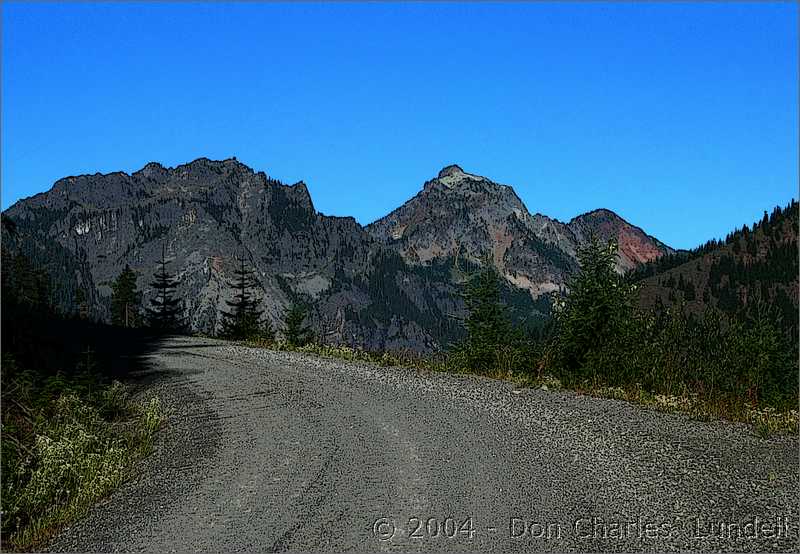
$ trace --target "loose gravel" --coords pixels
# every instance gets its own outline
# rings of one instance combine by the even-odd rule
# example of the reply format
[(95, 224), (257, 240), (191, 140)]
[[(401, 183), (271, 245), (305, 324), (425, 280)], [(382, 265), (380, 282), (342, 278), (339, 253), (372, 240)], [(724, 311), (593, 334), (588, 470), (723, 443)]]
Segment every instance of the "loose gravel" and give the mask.
[(139, 475), (53, 540), (51, 551), (444, 551), (799, 551), (800, 486), (797, 436), (758, 437), (749, 426), (720, 422), (701, 422), (615, 400), (591, 398), (564, 391), (518, 390), (511, 384), (480, 377), (421, 372), (243, 347), (208, 339), (174, 337), (148, 358), (148, 394), (159, 394), (170, 415), (151, 456), (141, 463)]

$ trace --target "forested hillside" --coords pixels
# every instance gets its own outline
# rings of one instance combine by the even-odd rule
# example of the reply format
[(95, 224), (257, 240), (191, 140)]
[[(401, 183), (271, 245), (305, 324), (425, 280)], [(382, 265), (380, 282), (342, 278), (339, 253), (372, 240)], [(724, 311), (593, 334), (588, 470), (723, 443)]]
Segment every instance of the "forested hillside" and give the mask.
[(629, 281), (639, 283), (640, 300), (643, 307), (668, 306), (683, 302), (689, 312), (698, 313), (709, 307), (717, 307), (725, 314), (748, 316), (761, 304), (771, 307), (787, 334), (797, 338), (798, 326), (798, 202), (793, 200), (788, 206), (774, 208), (771, 213), (764, 212), (763, 218), (751, 225), (745, 225), (728, 234), (724, 240), (712, 240), (693, 250), (679, 252), (642, 265), (628, 275)]

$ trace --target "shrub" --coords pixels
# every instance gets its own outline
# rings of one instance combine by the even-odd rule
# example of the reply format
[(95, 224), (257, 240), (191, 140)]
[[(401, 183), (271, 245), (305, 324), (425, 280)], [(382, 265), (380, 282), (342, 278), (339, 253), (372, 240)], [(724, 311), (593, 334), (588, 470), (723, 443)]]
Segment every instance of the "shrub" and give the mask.
[(774, 308), (762, 304), (748, 319), (726, 316), (716, 308), (709, 308), (699, 316), (689, 314), (683, 304), (657, 308), (648, 312), (635, 308), (632, 301), (633, 289), (613, 272), (617, 246), (611, 242), (603, 246), (593, 240), (580, 254), (581, 270), (570, 283), (571, 292), (564, 300), (557, 298), (554, 307), (556, 325), (544, 359), (550, 368), (567, 384), (594, 387), (626, 387), (638, 382), (644, 390), (667, 396), (699, 395), (702, 399), (727, 402), (731, 407), (744, 403), (753, 406), (769, 405), (786, 408), (797, 402), (797, 364), (791, 346), (779, 326)]
[(617, 254), (617, 244), (611, 240), (603, 246), (594, 236), (587, 246), (578, 251), (581, 270), (569, 283), (569, 293), (564, 299), (556, 298), (553, 305), (556, 327), (550, 358), (555, 370), (568, 382), (587, 380), (594, 382), (616, 379), (614, 373), (629, 372), (630, 363), (623, 355), (621, 346), (631, 342), (637, 328), (634, 324), (632, 302), (634, 289), (616, 273), (614, 267)]
[[(114, 423), (117, 418), (137, 412), (126, 386), (116, 381), (106, 387), (95, 384), (93, 392), (74, 392), (85, 388), (62, 376), (39, 383), (18, 378), (4, 382), (3, 434), (2, 533), (5, 541), (15, 548), (26, 549), (40, 544), (64, 523), (81, 516), (93, 502), (110, 492), (129, 477), (132, 463), (149, 451), (153, 434), (162, 420), (159, 400), (155, 397), (142, 410), (138, 424), (121, 426)], [(14, 409), (7, 408), (8, 392), (15, 394)], [(62, 391), (56, 398), (45, 396), (56, 390)]]

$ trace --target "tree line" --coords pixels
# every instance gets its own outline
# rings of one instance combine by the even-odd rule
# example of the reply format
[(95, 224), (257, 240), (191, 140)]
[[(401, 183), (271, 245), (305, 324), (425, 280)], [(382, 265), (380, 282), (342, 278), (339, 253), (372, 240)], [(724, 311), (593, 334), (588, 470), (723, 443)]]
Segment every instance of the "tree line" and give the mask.
[[(461, 322), (464, 337), (448, 347), (447, 358), (450, 367), (484, 373), (524, 373), (542, 376), (546, 371), (570, 386), (622, 386), (636, 384), (654, 393), (745, 400), (755, 405), (790, 406), (797, 401), (797, 342), (783, 332), (787, 324), (797, 330), (796, 303), (787, 297), (784, 303), (795, 305), (793, 311), (766, 297), (742, 310), (727, 313), (718, 306), (704, 306), (701, 312), (687, 310), (684, 301), (695, 298), (694, 284), (679, 275), (674, 285), (684, 293), (680, 299), (645, 310), (638, 303), (638, 283), (616, 273), (617, 243), (593, 240), (578, 252), (579, 267), (565, 289), (551, 296), (551, 317), (545, 325), (529, 330), (516, 323), (511, 308), (502, 301), (503, 280), (490, 261), (477, 266), (465, 277), (461, 293), (466, 315)], [(171, 272), (164, 249), (150, 284), (155, 293), (143, 310), (136, 274), (127, 264), (112, 285), (112, 317), (114, 324), (125, 327), (147, 326), (163, 331), (179, 332), (188, 330), (184, 306), (177, 294), (179, 279)], [(260, 283), (244, 255), (239, 255), (228, 286), (234, 293), (220, 313), (220, 336), (229, 339), (274, 342), (277, 334), (256, 293)], [(777, 271), (781, 278), (797, 268), (796, 241), (786, 248), (746, 266), (722, 256), (712, 270), (711, 285), (715, 287), (725, 274), (724, 284), (748, 279), (749, 268), (768, 281)], [(308, 306), (293, 301), (283, 313), (283, 340), (291, 346), (302, 346), (314, 341)], [(13, 262), (22, 268), (12, 274), (20, 298), (32, 303), (47, 296), (48, 281), (20, 258)], [(766, 217), (754, 227), (773, 237), (783, 216), (791, 207)]]
[[(465, 322), (468, 337), (453, 349), (454, 362), (464, 368), (485, 372), (550, 373), (569, 386), (581, 388), (640, 386), (651, 393), (681, 396), (694, 395), (706, 400), (719, 400), (752, 405), (791, 408), (797, 404), (798, 344), (783, 332), (779, 306), (763, 301), (754, 304), (747, 310), (727, 314), (716, 307), (707, 307), (700, 314), (689, 312), (681, 301), (666, 306), (661, 303), (649, 311), (639, 307), (637, 286), (615, 272), (618, 245), (613, 241), (604, 244), (594, 239), (578, 253), (580, 269), (568, 283), (569, 294), (553, 294), (552, 321), (540, 336), (527, 335), (512, 325), (506, 307), (500, 303), (498, 291), (501, 278), (489, 264), (470, 278), (465, 287), (465, 299), (469, 314)], [(793, 328), (797, 329), (797, 309), (795, 305)]]
[[(184, 315), (183, 301), (177, 296), (178, 280), (167, 268), (166, 252), (162, 247), (162, 254), (150, 285), (155, 291), (149, 305), (142, 310), (142, 294), (137, 285), (137, 276), (127, 263), (112, 285), (111, 306), (113, 324), (124, 327), (148, 327), (163, 332), (181, 333), (188, 332), (189, 326)], [(254, 272), (242, 254), (236, 258), (236, 267), (233, 272), (234, 278), (226, 283), (234, 292), (232, 299), (224, 301), (229, 309), (221, 311), (221, 326), (220, 337), (235, 340), (259, 340), (270, 342), (275, 340), (276, 332), (270, 320), (263, 317), (261, 302), (253, 292), (259, 286)], [(312, 340), (314, 334), (307, 323), (308, 307), (293, 301), (284, 312), (282, 333), (285, 341), (292, 346), (303, 346)], [(85, 296), (76, 297), (76, 302), (80, 302)]]
[(756, 234), (761, 234), (768, 239), (772, 250), (782, 238), (787, 222), (796, 227), (798, 212), (798, 200), (793, 200), (784, 207), (776, 206), (770, 214), (765, 210), (761, 219), (750, 226), (746, 224), (739, 228), (727, 234), (724, 240), (712, 239), (699, 246), (689, 250), (682, 250), (662, 256), (651, 261), (640, 265), (628, 273), (628, 281), (635, 282), (662, 273), (716, 250), (725, 245), (730, 245), (735, 255), (746, 251), (752, 258), (757, 255), (757, 247)]

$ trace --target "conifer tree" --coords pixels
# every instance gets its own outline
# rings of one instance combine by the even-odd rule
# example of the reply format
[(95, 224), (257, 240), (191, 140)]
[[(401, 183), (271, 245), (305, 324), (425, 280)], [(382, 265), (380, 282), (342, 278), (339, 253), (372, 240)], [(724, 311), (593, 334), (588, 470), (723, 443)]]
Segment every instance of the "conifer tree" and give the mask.
[(167, 265), (165, 249), (162, 245), (162, 254), (161, 259), (158, 263), (158, 267), (153, 276), (155, 280), (150, 284), (155, 290), (156, 294), (150, 301), (150, 306), (146, 308), (149, 324), (152, 328), (164, 331), (181, 331), (184, 326), (184, 321), (180, 314), (182, 310), (181, 298), (175, 297), (178, 282), (167, 270)]
[(4, 284), (7, 290), (13, 290), (15, 301), (29, 309), (40, 311), (47, 311), (52, 309), (52, 284), (46, 271), (34, 267), (29, 258), (21, 253), (17, 253), (9, 265), (8, 270), (4, 269), (2, 273)]
[(687, 301), (694, 301), (696, 298), (696, 293), (695, 289), (694, 284), (691, 280), (687, 280), (685, 285), (684, 292), (684, 299)]
[(235, 280), (227, 284), (236, 291), (232, 301), (225, 301), (232, 311), (222, 313), (222, 336), (230, 339), (241, 340), (260, 336), (271, 341), (273, 333), (270, 324), (266, 324), (263, 328), (260, 320), (262, 312), (259, 308), (260, 303), (250, 292), (257, 284), (254, 271), (248, 266), (243, 255), (239, 255), (237, 259), (237, 268), (234, 272)]
[(481, 269), (468, 277), (463, 295), (468, 314), (464, 322), (468, 336), (456, 349), (462, 357), (465, 364), (471, 369), (482, 371), (489, 371), (497, 366), (497, 354), (500, 349), (516, 347), (516, 337), (512, 330), (511, 321), (508, 309), (501, 301), (501, 284), (500, 277), (490, 259), (484, 259)]
[[(631, 317), (633, 299), (631, 286), (624, 283), (614, 268), (618, 253), (618, 244), (614, 241), (603, 244), (593, 236), (588, 245), (578, 251), (580, 272), (569, 281), (570, 292), (564, 303), (554, 306), (559, 334), (556, 346), (557, 363), (563, 369), (574, 370), (577, 375), (585, 371), (587, 377), (595, 368), (586, 368), (586, 361), (594, 351), (614, 342)], [(674, 301), (674, 292), (671, 288), (669, 300)], [(670, 277), (674, 287), (674, 278)]]
[(88, 318), (89, 314), (89, 309), (88, 300), (85, 291), (81, 286), (75, 289), (74, 297), (75, 311), (77, 315), (80, 319), (84, 319)]
[(136, 285), (137, 277), (134, 271), (126, 264), (123, 270), (111, 286), (112, 290), (112, 321), (115, 325), (119, 325), (125, 327), (136, 327), (139, 323), (139, 313), (140, 295)]
[(308, 311), (306, 307), (298, 303), (292, 303), (287, 309), (284, 316), (284, 336), (288, 344), (295, 346), (303, 346), (311, 341), (312, 335), (310, 327), (304, 324)]

